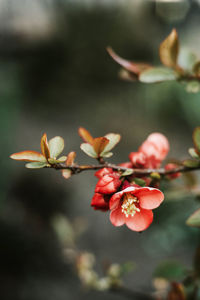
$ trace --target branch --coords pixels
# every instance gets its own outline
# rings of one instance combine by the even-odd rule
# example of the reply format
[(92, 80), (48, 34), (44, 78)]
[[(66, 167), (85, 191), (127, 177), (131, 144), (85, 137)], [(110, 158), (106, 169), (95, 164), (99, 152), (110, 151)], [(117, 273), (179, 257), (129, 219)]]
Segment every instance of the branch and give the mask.
[(58, 164), (52, 164), (51, 167), (57, 170), (70, 169), (72, 172), (72, 174), (77, 174), (87, 170), (98, 170), (104, 168), (112, 168), (113, 170), (125, 172), (126, 171), (132, 171), (132, 175), (136, 175), (147, 176), (153, 173), (157, 173), (162, 176), (178, 173), (178, 172), (183, 173), (193, 171), (200, 170), (200, 166), (194, 167), (192, 167), (180, 166), (170, 170), (166, 170), (165, 168), (153, 169), (148, 169), (128, 168), (109, 163), (105, 163), (100, 165), (79, 165), (75, 164), (71, 166), (67, 166), (66, 164), (62, 163)]

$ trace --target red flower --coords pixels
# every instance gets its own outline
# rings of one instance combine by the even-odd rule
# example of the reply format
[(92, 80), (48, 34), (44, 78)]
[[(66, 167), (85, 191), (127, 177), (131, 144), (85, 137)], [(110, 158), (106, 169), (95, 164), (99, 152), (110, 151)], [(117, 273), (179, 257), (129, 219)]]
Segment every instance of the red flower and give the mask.
[(95, 189), (95, 193), (108, 194), (110, 194), (115, 193), (120, 186), (122, 182), (120, 179), (120, 174), (116, 172), (112, 172), (114, 173), (104, 175), (98, 182)]
[(140, 168), (159, 168), (162, 160), (165, 158), (169, 150), (169, 145), (168, 141), (166, 137), (160, 133), (152, 133), (152, 134), (148, 136), (148, 137), (139, 148), (138, 152), (132, 152), (129, 154), (129, 158), (133, 165), (133, 167)]
[(160, 161), (164, 160), (169, 150), (169, 143), (167, 139), (163, 134), (159, 133), (153, 133), (148, 136), (147, 140), (143, 143), (139, 149), (139, 151), (140, 151), (146, 155), (148, 157), (154, 156), (156, 160)]
[(152, 223), (153, 219), (153, 214), (152, 209), (157, 208), (161, 204), (164, 199), (163, 193), (159, 190), (154, 188), (146, 187), (143, 188), (131, 187), (126, 188), (126, 189), (114, 194), (110, 199), (109, 206), (111, 211), (110, 215), (110, 219), (111, 223), (115, 226), (121, 226), (125, 224), (127, 225), (127, 227), (134, 231), (142, 231), (148, 228), (151, 223)]
[(93, 197), (91, 202), (91, 206), (96, 210), (98, 210), (107, 211), (109, 208), (109, 198), (111, 198), (107, 195), (104, 195), (99, 193), (95, 193)]

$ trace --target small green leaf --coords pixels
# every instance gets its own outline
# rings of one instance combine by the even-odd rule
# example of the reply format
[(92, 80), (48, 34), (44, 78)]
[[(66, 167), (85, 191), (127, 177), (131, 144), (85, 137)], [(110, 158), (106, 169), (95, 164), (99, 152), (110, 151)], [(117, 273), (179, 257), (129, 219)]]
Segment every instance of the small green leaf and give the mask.
[(186, 224), (193, 227), (200, 227), (200, 209), (197, 210), (187, 219)]
[(105, 135), (105, 136), (109, 141), (109, 142), (106, 146), (101, 154), (102, 155), (104, 155), (104, 153), (108, 152), (114, 148), (119, 142), (121, 138), (120, 134), (108, 133), (110, 134)]
[(193, 140), (195, 147), (195, 149), (199, 155), (200, 153), (200, 127), (196, 127), (193, 132)]
[(101, 157), (103, 157), (108, 158), (112, 156), (114, 154), (111, 152), (103, 152), (103, 155), (101, 152)]
[(187, 272), (186, 267), (177, 261), (165, 261), (163, 262), (162, 262), (158, 265), (153, 274), (153, 277), (158, 278), (163, 278), (171, 281), (174, 280), (180, 280), (184, 278), (187, 274)]
[(145, 71), (140, 74), (139, 79), (141, 82), (148, 83), (154, 83), (159, 82), (172, 80), (176, 80), (178, 77), (178, 73), (177, 73), (173, 70), (168, 68), (160, 67), (158, 68), (152, 68)]
[(200, 84), (199, 82), (194, 80), (195, 81), (191, 81), (186, 84), (186, 91), (190, 93), (198, 93), (200, 90)]
[(135, 184), (136, 184), (142, 187), (146, 186), (146, 183), (143, 179), (139, 178), (134, 178), (134, 180)]
[(81, 150), (87, 154), (87, 155), (91, 157), (96, 158), (98, 157), (97, 153), (96, 153), (91, 145), (87, 143), (82, 143), (80, 146)]
[(64, 156), (58, 159), (50, 158), (49, 157), (48, 162), (51, 164), (56, 164), (65, 162), (66, 158), (66, 156)]
[(199, 166), (199, 161), (195, 160), (192, 160), (188, 159), (184, 161), (183, 160), (183, 165), (190, 168), (194, 168)]
[(193, 148), (189, 148), (189, 150), (188, 151), (192, 158), (197, 159), (199, 159), (200, 158), (195, 149)]
[(68, 156), (62, 156), (60, 157), (56, 160), (60, 163), (64, 163), (66, 161), (67, 157)]
[(181, 48), (178, 57), (178, 65), (185, 71), (192, 73), (193, 71), (194, 66), (197, 61), (197, 56), (192, 52), (189, 49), (185, 48)]
[(48, 166), (48, 164), (43, 162), (30, 162), (32, 163), (28, 163), (24, 166), (27, 168), (32, 169), (38, 169), (43, 168), (47, 166)]
[(49, 143), (50, 157), (53, 158), (57, 158), (58, 154), (59, 156), (62, 151), (63, 151), (64, 147), (64, 141), (62, 137), (58, 136), (55, 137), (50, 140), (49, 139)]
[(132, 174), (133, 174), (133, 170), (132, 169), (128, 169), (122, 173), (121, 176), (128, 176)]

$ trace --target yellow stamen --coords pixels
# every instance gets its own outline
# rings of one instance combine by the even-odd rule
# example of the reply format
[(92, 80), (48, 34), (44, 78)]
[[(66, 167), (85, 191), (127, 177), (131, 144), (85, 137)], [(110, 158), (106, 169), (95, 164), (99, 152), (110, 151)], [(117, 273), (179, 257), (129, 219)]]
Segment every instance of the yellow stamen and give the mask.
[(132, 195), (127, 193), (127, 194), (124, 195), (123, 199), (123, 203), (121, 207), (122, 208), (122, 212), (124, 213), (127, 218), (128, 218), (130, 214), (130, 216), (134, 216), (136, 212), (140, 212), (140, 209), (135, 205), (140, 202), (139, 201), (136, 197)]

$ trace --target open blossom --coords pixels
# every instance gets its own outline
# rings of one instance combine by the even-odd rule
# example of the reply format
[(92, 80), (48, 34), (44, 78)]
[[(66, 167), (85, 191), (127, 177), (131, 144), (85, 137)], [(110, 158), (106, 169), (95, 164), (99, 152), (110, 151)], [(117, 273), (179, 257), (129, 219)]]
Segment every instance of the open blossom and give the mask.
[(110, 215), (110, 219), (111, 223), (115, 226), (121, 226), (125, 224), (127, 225), (127, 227), (134, 231), (143, 231), (149, 227), (153, 220), (153, 214), (152, 209), (156, 208), (161, 204), (164, 199), (163, 193), (159, 190), (155, 188), (145, 187), (142, 188), (138, 187), (129, 187), (113, 195), (110, 200), (109, 205), (111, 211)]
[(132, 152), (130, 153), (129, 158), (131, 161), (134, 167), (139, 168), (159, 168), (161, 163), (165, 158), (168, 153), (169, 149), (169, 143), (167, 139), (163, 134), (159, 133), (153, 133), (148, 136), (148, 137), (139, 148), (137, 152)]

